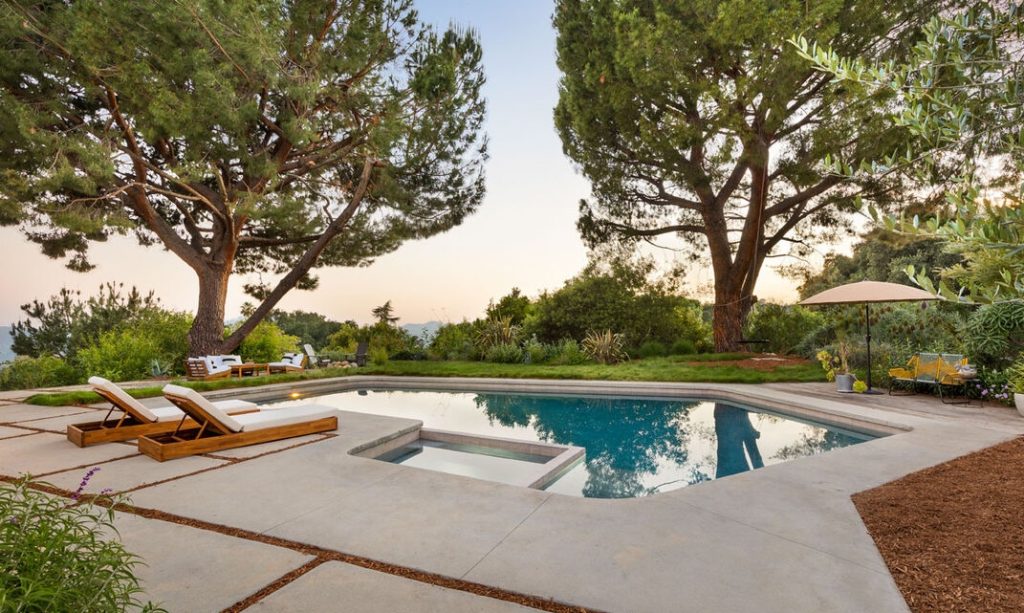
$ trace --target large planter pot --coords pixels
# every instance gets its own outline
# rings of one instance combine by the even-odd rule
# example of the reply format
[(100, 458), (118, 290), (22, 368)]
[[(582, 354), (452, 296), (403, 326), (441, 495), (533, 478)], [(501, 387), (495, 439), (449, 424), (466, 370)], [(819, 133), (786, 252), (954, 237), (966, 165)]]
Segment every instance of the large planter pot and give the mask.
[(1024, 394), (1020, 393), (1014, 393), (1014, 399), (1016, 408), (1022, 417), (1024, 417)]
[(856, 379), (856, 377), (852, 374), (838, 374), (835, 376), (836, 388), (839, 393), (853, 393), (853, 385)]

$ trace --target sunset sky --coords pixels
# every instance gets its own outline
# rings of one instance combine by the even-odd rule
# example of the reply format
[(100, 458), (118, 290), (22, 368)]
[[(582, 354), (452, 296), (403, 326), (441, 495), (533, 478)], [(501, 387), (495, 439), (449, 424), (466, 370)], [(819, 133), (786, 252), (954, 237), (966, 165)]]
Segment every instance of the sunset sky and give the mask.
[[(556, 101), (558, 73), (554, 61), (554, 32), (551, 25), (552, 0), (417, 0), (422, 17), (442, 27), (451, 22), (476, 29), (481, 36), (487, 73), (488, 130), (491, 157), (487, 169), (487, 195), (479, 211), (458, 227), (440, 236), (408, 244), (362, 269), (319, 269), (320, 287), (314, 292), (292, 291), (281, 303), (279, 308), (313, 310), (336, 319), (370, 320), (370, 309), (390, 299), (403, 324), (430, 320), (453, 321), (480, 316), (488, 301), (517, 286), (530, 295), (558, 287), (585, 265), (586, 253), (575, 228), (578, 201), (588, 195), (588, 185), (564, 155), (551, 118)], [(155, 292), (167, 307), (194, 311), (197, 286), (194, 273), (181, 260), (157, 247), (143, 248), (126, 238), (92, 246), (95, 269), (85, 274), (68, 271), (60, 261), (50, 260), (11, 227), (0, 230), (0, 258), (5, 264), (0, 276), (0, 326), (20, 318), (19, 305), (36, 298), (44, 299), (65, 286), (92, 293), (105, 281), (119, 281)], [(796, 296), (795, 285), (766, 269), (757, 293), (761, 297), (788, 301)], [(228, 317), (236, 316), (245, 298), (241, 278), (234, 278), (227, 306)], [(709, 270), (694, 268), (689, 280), (693, 286), (705, 286), (712, 280)]]

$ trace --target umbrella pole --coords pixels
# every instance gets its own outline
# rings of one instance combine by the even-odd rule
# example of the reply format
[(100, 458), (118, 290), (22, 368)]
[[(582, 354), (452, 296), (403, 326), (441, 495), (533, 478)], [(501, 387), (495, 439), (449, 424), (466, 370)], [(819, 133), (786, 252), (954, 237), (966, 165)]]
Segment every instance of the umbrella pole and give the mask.
[(871, 358), (871, 340), (870, 303), (865, 302), (865, 309), (866, 335), (867, 359), (868, 366), (867, 375), (867, 391), (872, 390)]
[(868, 371), (867, 372), (867, 381), (866, 379), (867, 388), (864, 393), (867, 394), (877, 394), (881, 393), (874, 390), (872, 386), (872, 377), (871, 342), (870, 304), (870, 303), (865, 302), (866, 339)]

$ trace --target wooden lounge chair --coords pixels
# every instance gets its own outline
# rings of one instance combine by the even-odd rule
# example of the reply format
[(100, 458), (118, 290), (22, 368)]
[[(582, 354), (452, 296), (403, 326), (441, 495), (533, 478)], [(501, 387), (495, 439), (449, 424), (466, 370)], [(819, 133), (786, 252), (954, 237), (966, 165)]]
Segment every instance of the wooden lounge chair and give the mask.
[[(173, 431), (185, 415), (175, 406), (147, 407), (115, 384), (101, 377), (91, 377), (89, 381), (93, 391), (111, 403), (111, 407), (102, 420), (68, 425), (66, 432), (68, 440), (80, 447), (101, 443), (131, 440), (147, 434), (158, 434)], [(214, 403), (218, 409), (228, 414), (235, 415), (259, 411), (258, 407), (253, 403), (240, 400), (228, 400)], [(120, 410), (121, 414), (119, 418), (111, 418), (115, 410)]]
[(291, 372), (304, 372), (307, 359), (305, 354), (301, 353), (286, 354), (281, 361), (268, 363), (268, 368), (271, 374)]
[(186, 426), (183, 419), (183, 425), (171, 433), (141, 437), (138, 444), (140, 452), (160, 461), (328, 431), (337, 429), (338, 412), (335, 408), (313, 405), (308, 405), (268, 410), (256, 413), (232, 416), (226, 414), (194, 390), (174, 385), (167, 385), (164, 389), (164, 396), (181, 409), (193, 422), (193, 426)]
[(231, 367), (232, 364), (241, 363), (241, 359), (237, 356), (205, 356), (197, 358), (188, 358), (186, 361), (186, 375), (189, 380), (212, 380), (230, 377), (232, 372)]
[(315, 367), (322, 367), (330, 365), (330, 359), (326, 357), (318, 356), (317, 355), (311, 344), (304, 344), (304, 350), (309, 359), (311, 364)]

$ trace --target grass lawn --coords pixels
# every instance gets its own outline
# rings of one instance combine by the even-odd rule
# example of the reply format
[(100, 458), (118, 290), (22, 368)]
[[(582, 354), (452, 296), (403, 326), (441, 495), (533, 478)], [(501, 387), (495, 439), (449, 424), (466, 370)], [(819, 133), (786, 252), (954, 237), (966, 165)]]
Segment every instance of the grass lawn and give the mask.
[[(732, 354), (706, 354), (634, 360), (614, 365), (591, 364), (567, 365), (500, 364), (485, 362), (441, 361), (396, 361), (356, 369), (326, 368), (299, 373), (199, 382), (174, 381), (200, 391), (207, 391), (344, 376), (365, 375), (513, 378), (604, 380), (673, 382), (760, 383), (775, 382), (808, 382), (821, 381), (825, 378), (819, 365), (810, 361), (789, 360), (776, 364), (752, 354), (736, 353)], [(26, 400), (29, 404), (56, 406), (97, 403), (102, 400), (93, 392), (66, 392), (35, 395)], [(160, 396), (163, 381), (152, 386), (128, 390), (131, 395), (140, 398)]]

